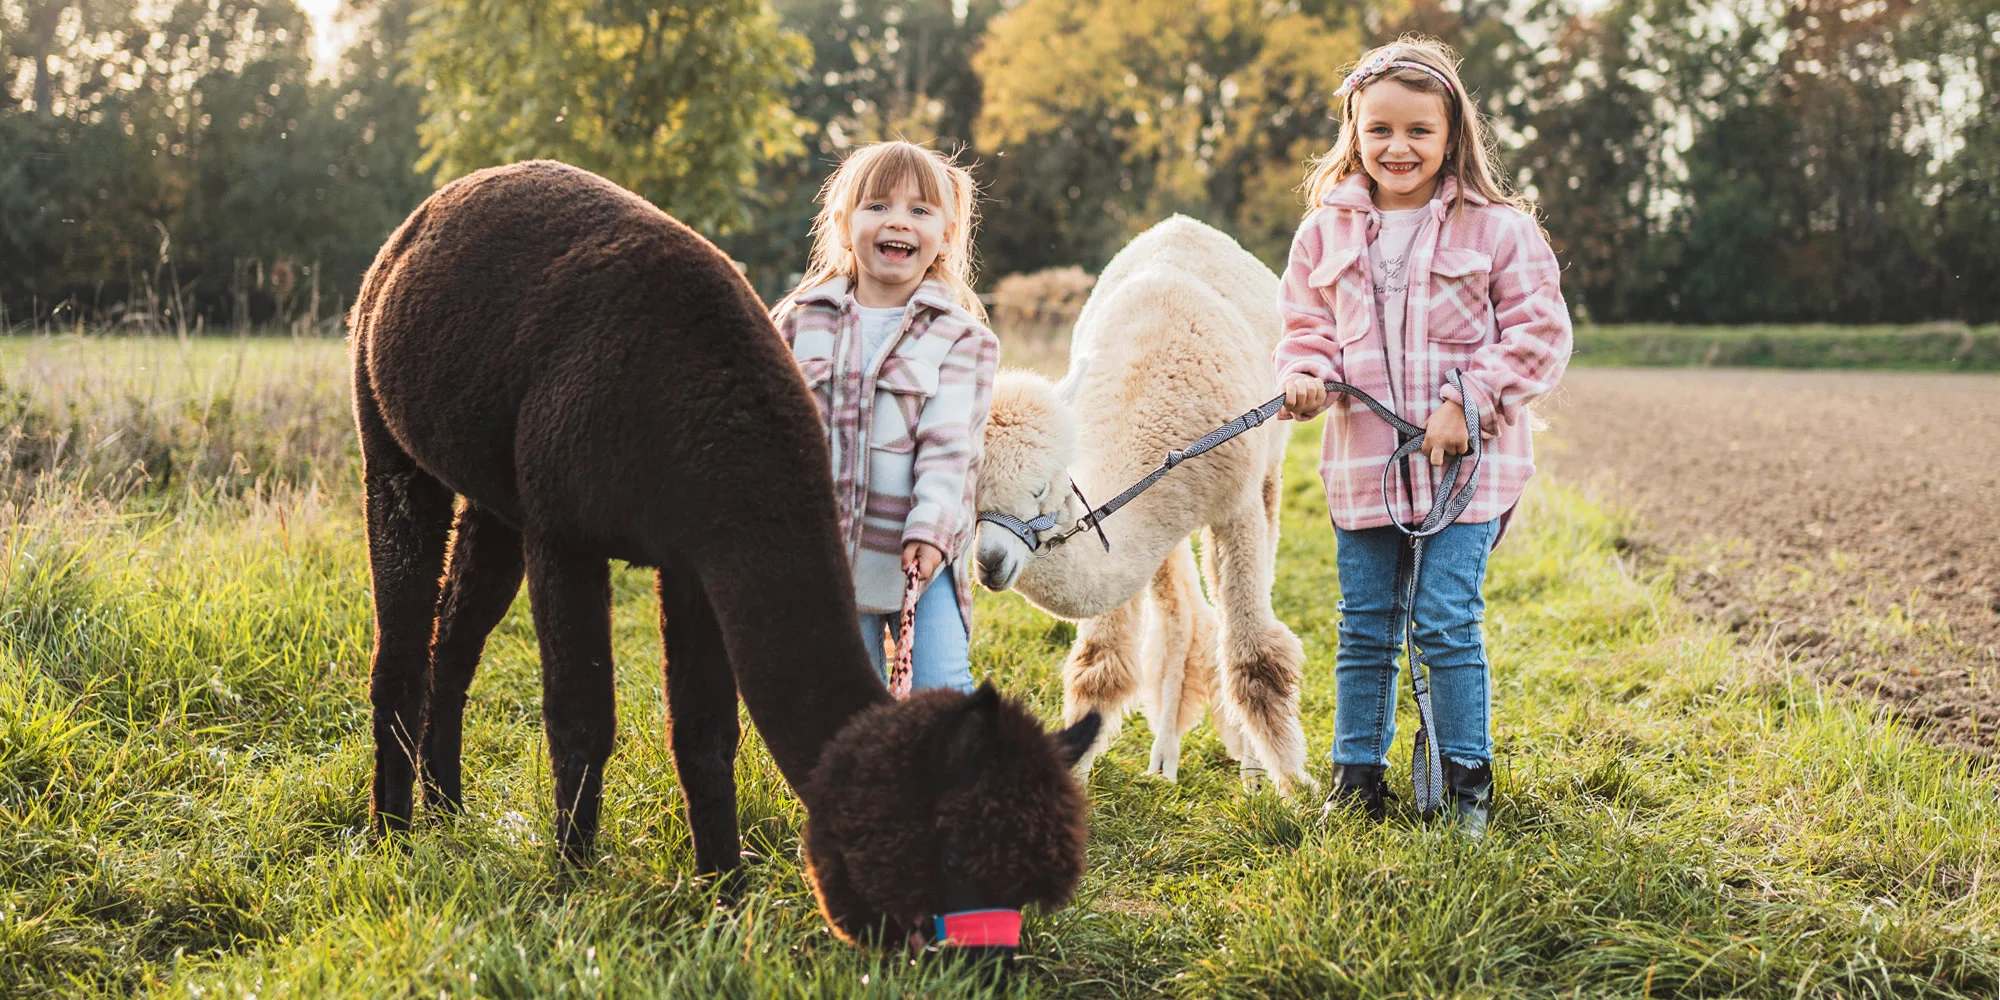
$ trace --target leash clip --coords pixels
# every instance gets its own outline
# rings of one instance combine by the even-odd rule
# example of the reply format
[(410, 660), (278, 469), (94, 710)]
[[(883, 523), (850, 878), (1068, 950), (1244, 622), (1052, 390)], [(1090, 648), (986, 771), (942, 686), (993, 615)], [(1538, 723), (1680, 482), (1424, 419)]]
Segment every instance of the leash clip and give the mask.
[(1067, 541), (1071, 536), (1087, 530), (1095, 530), (1105, 551), (1110, 552), (1111, 546), (1101, 526), (1103, 519), (1081, 491), (1079, 486), (1071, 478), (1070, 487), (1087, 512), (1064, 531), (1052, 537), (1047, 544), (1051, 547)]
[(1086, 512), (1069, 534), (1086, 528), (1095, 530), (1106, 552), (1111, 552), (1110, 543), (1101, 526), (1101, 518), (1095, 513), (1095, 509), (1072, 478), (1070, 484), (1072, 490), (1084, 507)]

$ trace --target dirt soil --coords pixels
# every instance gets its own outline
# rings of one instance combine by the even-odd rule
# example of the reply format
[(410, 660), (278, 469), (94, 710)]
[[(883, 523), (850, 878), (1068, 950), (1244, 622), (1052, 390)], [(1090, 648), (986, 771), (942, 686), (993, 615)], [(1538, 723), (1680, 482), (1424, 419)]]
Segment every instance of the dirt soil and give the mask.
[(1699, 612), (1726, 623), (1746, 642), (1766, 642), (1838, 683), (1875, 696), (1938, 742), (1991, 759), (2000, 757), (2000, 376), (1931, 374), (1663, 369), (1571, 369), (1557, 395), (1540, 407), (1552, 431), (1538, 439), (1540, 465), (1567, 480), (1608, 487), (1643, 517), (1630, 542), (1643, 556), (1672, 572), (1677, 591)]

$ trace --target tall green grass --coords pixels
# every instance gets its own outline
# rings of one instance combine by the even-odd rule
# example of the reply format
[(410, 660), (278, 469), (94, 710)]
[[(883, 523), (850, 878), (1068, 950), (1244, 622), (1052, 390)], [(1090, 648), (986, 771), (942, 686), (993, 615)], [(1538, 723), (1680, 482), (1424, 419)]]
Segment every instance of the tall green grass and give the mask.
[[(630, 569), (614, 575), (621, 726), (596, 865), (574, 873), (554, 861), (535, 649), (524, 598), (495, 631), (468, 709), (468, 811), (387, 847), (366, 837), (368, 603), (364, 546), (351, 476), (269, 480), (163, 503), (44, 476), (39, 491), (6, 504), (0, 567), (0, 996), (983, 996), (996, 991), (957, 972), (839, 946), (816, 916), (795, 855), (802, 813), (751, 733), (738, 763), (745, 845), (758, 853), (743, 901), (725, 908), (694, 874), (661, 713), (658, 641), (648, 577)], [(2000, 987), (2000, 781), (1688, 618), (1661, 584), (1634, 574), (1613, 545), (1626, 525), (1608, 508), (1555, 485), (1540, 492), (1495, 557), (1489, 586), (1499, 784), (1493, 836), (1477, 846), (1420, 824), (1403, 808), (1378, 827), (1348, 816), (1319, 828), (1315, 804), (1242, 793), (1219, 742), (1205, 726), (1189, 742), (1177, 786), (1141, 776), (1149, 739), (1137, 718), (1092, 775), (1090, 869), (1075, 906), (1030, 917), (1019, 975), (998, 994), (1066, 996), (1991, 997)], [(1306, 730), (1320, 759), (1331, 736), (1337, 587), (1307, 432), (1294, 439), (1276, 603), (1307, 647)], [(1075, 631), (1007, 595), (979, 595), (974, 667), (1054, 719), (1060, 706), (1059, 663)], [(1406, 782), (1410, 718), (1403, 719), (1394, 778)], [(8, 356), (7, 382), (46, 394)], [(92, 364), (123, 364), (111, 347)]]
[(55, 335), (0, 337), (0, 494), (15, 498), (47, 490), (88, 495), (175, 501), (350, 480), (358, 474), (344, 340), (324, 338), (254, 337), (234, 338), (104, 337)]

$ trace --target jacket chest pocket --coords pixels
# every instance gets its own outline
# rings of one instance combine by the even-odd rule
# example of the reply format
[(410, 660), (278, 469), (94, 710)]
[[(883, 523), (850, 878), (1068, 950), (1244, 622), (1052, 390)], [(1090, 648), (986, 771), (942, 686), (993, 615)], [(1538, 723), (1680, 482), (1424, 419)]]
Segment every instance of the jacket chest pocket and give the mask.
[(1491, 257), (1469, 249), (1438, 247), (1432, 257), (1429, 296), (1427, 307), (1427, 337), (1432, 342), (1458, 344), (1477, 344), (1490, 340), (1494, 324), (1490, 294)]
[(1368, 334), (1372, 315), (1372, 295), (1364, 269), (1362, 248), (1351, 247), (1329, 254), (1312, 269), (1307, 282), (1320, 294), (1336, 321), (1336, 342), (1343, 352), (1354, 347)]
[(939, 389), (939, 368), (923, 358), (892, 356), (885, 360), (876, 380), (875, 412), (870, 433), (870, 447), (883, 451), (902, 454), (913, 452), (915, 445), (914, 435), (925, 407)]
[(794, 358), (806, 385), (813, 398), (823, 424), (828, 421), (830, 406), (830, 381), (833, 367), (831, 358), (824, 356), (804, 356)]

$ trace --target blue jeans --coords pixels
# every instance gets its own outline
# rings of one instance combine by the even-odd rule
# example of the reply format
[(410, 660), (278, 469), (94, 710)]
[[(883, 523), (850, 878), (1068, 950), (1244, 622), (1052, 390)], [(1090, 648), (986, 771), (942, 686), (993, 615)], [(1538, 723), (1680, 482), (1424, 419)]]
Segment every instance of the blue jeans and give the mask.
[[(1389, 526), (1352, 531), (1336, 528), (1338, 573), (1342, 593), (1337, 662), (1336, 735), (1331, 759), (1337, 764), (1383, 764), (1394, 736), (1399, 654), (1411, 610), (1403, 604), (1412, 561), (1412, 543), (1397, 528)], [(1415, 597), (1416, 653), (1429, 673), (1436, 730), (1434, 737), (1441, 756), (1471, 767), (1491, 761), (1489, 667), (1481, 627), (1484, 615), (1483, 583), (1489, 554), (1501, 525), (1497, 521), (1455, 524), (1424, 541), (1424, 557)]]
[[(974, 689), (969, 660), (969, 640), (958, 602), (951, 565), (943, 564), (918, 600), (913, 623), (912, 689), (948, 688), (969, 693)], [(886, 682), (884, 630), (900, 628), (900, 613), (883, 615), (863, 613), (859, 616), (860, 629), (871, 663)]]

